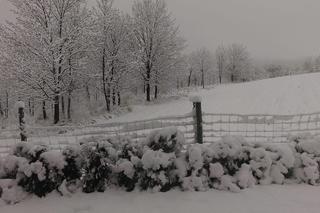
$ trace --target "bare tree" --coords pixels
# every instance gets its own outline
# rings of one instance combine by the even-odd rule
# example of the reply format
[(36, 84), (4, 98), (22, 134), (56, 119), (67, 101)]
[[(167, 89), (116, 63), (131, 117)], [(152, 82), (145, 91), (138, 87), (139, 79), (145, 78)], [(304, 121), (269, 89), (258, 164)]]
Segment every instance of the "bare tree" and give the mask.
[(230, 77), (231, 82), (235, 82), (242, 81), (246, 80), (245, 74), (246, 75), (247, 73), (245, 72), (249, 72), (249, 64), (250, 66), (249, 54), (245, 46), (244, 46), (240, 44), (232, 44), (227, 50), (228, 65), (227, 67)]
[(225, 46), (221, 45), (216, 49), (216, 59), (218, 74), (219, 81), (220, 85), (222, 82), (222, 78), (225, 72), (227, 65), (227, 58)]
[(170, 67), (174, 60), (180, 53), (183, 47), (183, 42), (178, 33), (178, 29), (173, 18), (171, 16), (164, 1), (162, 0), (142, 0), (140, 1), (135, 1), (132, 9), (133, 21), (133, 32), (134, 42), (133, 42), (135, 58), (139, 65), (141, 76), (146, 86), (146, 100), (151, 102), (151, 89), (152, 79), (155, 86), (155, 92), (157, 96), (159, 82), (159, 78), (162, 74), (165, 67)]
[(204, 48), (203, 48), (193, 52), (192, 52), (189, 59), (191, 64), (189, 68), (189, 79), (191, 78), (192, 72), (194, 76), (195, 75), (200, 75), (200, 83), (203, 88), (205, 88), (205, 84), (206, 84), (205, 80), (208, 79), (209, 75), (209, 71), (213, 71), (213, 58), (214, 58), (211, 52), (208, 50)]
[(14, 72), (17, 79), (28, 87), (37, 92), (40, 98), (54, 102), (54, 123), (58, 123), (60, 119), (60, 112), (59, 108), (60, 102), (60, 97), (69, 86), (65, 80), (67, 76), (73, 78), (70, 74), (69, 59), (75, 60), (81, 58), (85, 50), (86, 42), (82, 41), (83, 35), (86, 31), (83, 22), (87, 16), (84, 11), (83, 6), (84, 1), (74, 0), (48, 0), (44, 1), (30, 0), (10, 0), (15, 8), (15, 12), (17, 16), (17, 20), (14, 24), (9, 22), (5, 25), (1, 25), (0, 36), (6, 50), (6, 56), (4, 56), (10, 63), (10, 67)]

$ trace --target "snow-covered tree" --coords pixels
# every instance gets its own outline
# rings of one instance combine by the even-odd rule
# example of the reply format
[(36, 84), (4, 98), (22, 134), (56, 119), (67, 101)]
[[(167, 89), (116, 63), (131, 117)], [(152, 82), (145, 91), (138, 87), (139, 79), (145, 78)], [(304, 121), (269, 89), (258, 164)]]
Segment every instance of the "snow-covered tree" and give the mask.
[(53, 101), (54, 105), (54, 123), (58, 123), (60, 119), (60, 96), (69, 90), (74, 78), (71, 67), (71, 63), (78, 64), (86, 48), (86, 43), (83, 39), (86, 31), (86, 20), (88, 16), (84, 7), (84, 1), (74, 0), (10, 0), (13, 4), (15, 13), (17, 17), (16, 22), (7, 22), (7, 24), (1, 26), (0, 33), (1, 44), (5, 47), (6, 56), (2, 55), (8, 63), (16, 78), (26, 86), (36, 92), (37, 96), (45, 100)]
[(125, 85), (124, 82), (127, 76), (130, 72), (130, 53), (129, 49), (130, 31), (130, 20), (128, 16), (113, 8), (113, 1), (109, 0), (97, 0), (97, 6), (94, 10), (94, 17), (95, 21), (93, 41), (94, 50), (90, 56), (90, 61), (89, 65), (96, 70), (91, 73), (102, 85), (102, 90), (106, 104), (107, 111), (111, 111), (111, 104), (115, 105), (121, 103), (121, 92)]
[(196, 82), (200, 83), (200, 85), (204, 88), (206, 83), (206, 79), (210, 84), (210, 76), (212, 80), (214, 77), (215, 79), (214, 66), (214, 57), (212, 53), (208, 50), (205, 48), (203, 48), (198, 50), (191, 53), (189, 59), (190, 60), (189, 65), (190, 63), (189, 70), (189, 83), (193, 75), (195, 83), (196, 85), (197, 83)]
[(168, 10), (166, 4), (163, 0), (142, 0), (138, 1), (135, 1), (132, 10), (132, 23), (133, 41), (132, 43), (134, 52), (135, 60), (138, 64), (141, 76), (145, 86), (146, 94), (146, 100), (151, 102), (151, 88), (154, 84), (155, 96), (156, 98), (157, 96), (160, 83), (162, 77), (168, 74), (167, 70), (172, 70), (180, 56), (182, 50), (184, 46), (184, 42), (179, 35), (179, 30), (175, 23), (175, 22)]
[(249, 53), (246, 48), (246, 47), (240, 44), (238, 44), (234, 43), (228, 47), (227, 52), (228, 65), (227, 67), (231, 82), (235, 82), (248, 80), (247, 76), (250, 70), (249, 68), (250, 64)]
[(216, 55), (215, 53), (216, 59), (216, 63), (218, 72), (219, 82), (221, 85), (223, 76), (224, 75), (227, 67), (227, 58), (225, 46), (221, 45), (216, 49)]

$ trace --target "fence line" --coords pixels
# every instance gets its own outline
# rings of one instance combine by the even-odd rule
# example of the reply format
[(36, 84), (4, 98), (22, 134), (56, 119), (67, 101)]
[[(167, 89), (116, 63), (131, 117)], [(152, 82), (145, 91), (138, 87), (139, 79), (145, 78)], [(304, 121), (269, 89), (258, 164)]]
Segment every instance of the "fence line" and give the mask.
[[(289, 135), (308, 133), (318, 135), (320, 134), (320, 112), (291, 115), (261, 114), (250, 114), (204, 113), (199, 114), (202, 116), (201, 123), (202, 138), (204, 143), (211, 143), (216, 141), (226, 135), (241, 135), (249, 141), (258, 142), (286, 142)], [(46, 144), (60, 149), (65, 146), (79, 143), (85, 138), (91, 137), (92, 139), (103, 136), (114, 137), (128, 136), (135, 140), (140, 140), (144, 138), (153, 130), (169, 127), (176, 127), (184, 133), (187, 143), (194, 143), (198, 122), (195, 113), (189, 113), (185, 115), (157, 118), (138, 121), (109, 123), (83, 126), (66, 126), (44, 127), (36, 127), (27, 129), (29, 136), (28, 140), (36, 144)], [(6, 153), (11, 146), (20, 141), (18, 129), (10, 130), (0, 130), (0, 153)]]
[(261, 142), (265, 141), (280, 142), (286, 142), (288, 137), (289, 136), (304, 133), (308, 133), (317, 135), (320, 134), (320, 112), (316, 112), (314, 113), (306, 113), (294, 115), (259, 114), (225, 114), (203, 113), (204, 137), (206, 141), (214, 141), (218, 140), (225, 135), (239, 135), (245, 137), (248, 141)]

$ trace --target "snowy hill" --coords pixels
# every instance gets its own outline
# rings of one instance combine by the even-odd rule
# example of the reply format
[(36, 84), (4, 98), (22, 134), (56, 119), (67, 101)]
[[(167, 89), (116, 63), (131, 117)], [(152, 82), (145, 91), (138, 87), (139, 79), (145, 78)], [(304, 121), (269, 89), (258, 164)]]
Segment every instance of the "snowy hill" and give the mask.
[[(291, 114), (320, 111), (320, 73), (308, 74), (289, 76), (244, 83), (223, 85), (220, 85), (210, 89), (199, 90), (196, 94), (202, 97), (204, 111), (212, 113), (239, 113), (243, 114), (256, 113), (283, 114)], [(133, 111), (127, 114), (111, 120), (109, 122), (120, 121), (127, 121), (140, 120), (171, 115), (179, 115), (187, 113), (191, 111), (192, 105), (187, 97), (181, 97), (180, 99), (161, 104), (144, 106), (133, 106)]]

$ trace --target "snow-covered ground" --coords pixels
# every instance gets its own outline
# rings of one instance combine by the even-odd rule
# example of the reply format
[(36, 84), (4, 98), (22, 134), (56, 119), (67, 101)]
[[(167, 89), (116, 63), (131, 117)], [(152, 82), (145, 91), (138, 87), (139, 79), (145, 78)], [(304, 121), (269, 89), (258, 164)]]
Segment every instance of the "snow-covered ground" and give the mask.
[(111, 191), (101, 194), (97, 193), (93, 194), (77, 194), (72, 197), (62, 197), (56, 194), (52, 194), (43, 199), (33, 197), (33, 198), (13, 206), (0, 206), (0, 213), (16, 213), (20, 212), (31, 213), (39, 212), (54, 213), (104, 213), (108, 212), (135, 213), (191, 213), (195, 212), (204, 213), (210, 213), (214, 212), (221, 213), (268, 213), (272, 212), (285, 213), (318, 213), (320, 206), (319, 199), (320, 191), (320, 187), (304, 185), (272, 185), (270, 186), (257, 186), (251, 189), (248, 189), (239, 193), (234, 193), (222, 191), (196, 192), (187, 192), (173, 191), (165, 193), (159, 193), (137, 192), (129, 193), (121, 191)]
[[(248, 114), (257, 113), (280, 114), (291, 114), (316, 112), (320, 111), (320, 73), (307, 74), (290, 76), (244, 83), (221, 85), (208, 89), (200, 90), (194, 94), (202, 97), (203, 106), (203, 110), (208, 113), (233, 113)], [(187, 97), (183, 97), (168, 102), (143, 106), (139, 105), (133, 106), (133, 111), (131, 112), (107, 121), (108, 122), (121, 122), (147, 119), (165, 116), (186, 114), (192, 110), (192, 105)]]

